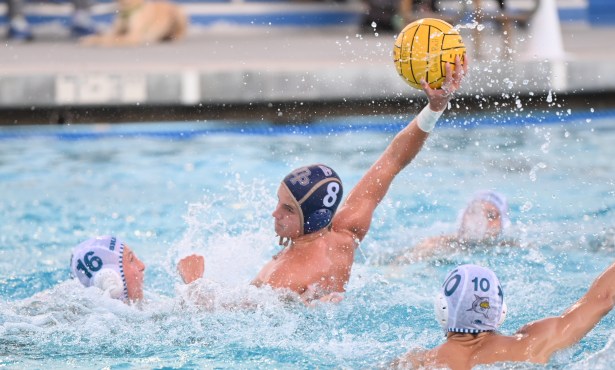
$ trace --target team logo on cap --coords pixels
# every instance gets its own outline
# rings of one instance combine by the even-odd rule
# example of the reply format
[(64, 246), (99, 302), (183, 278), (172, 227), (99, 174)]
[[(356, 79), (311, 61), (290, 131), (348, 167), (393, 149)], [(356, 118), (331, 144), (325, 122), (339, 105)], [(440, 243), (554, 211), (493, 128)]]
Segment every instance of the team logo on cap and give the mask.
[(303, 186), (305, 186), (309, 185), (311, 172), (309, 168), (305, 167), (303, 167), (291, 173), (291, 177), (289, 179), (290, 183), (294, 185), (298, 183), (299, 184)]
[(489, 297), (482, 297), (475, 294), (474, 293), (475, 299), (473, 303), (472, 302), (472, 307), (466, 310), (467, 311), (473, 311), (477, 313), (482, 314), (486, 317), (484, 318), (489, 318), (488, 313), (491, 307), (489, 301)]

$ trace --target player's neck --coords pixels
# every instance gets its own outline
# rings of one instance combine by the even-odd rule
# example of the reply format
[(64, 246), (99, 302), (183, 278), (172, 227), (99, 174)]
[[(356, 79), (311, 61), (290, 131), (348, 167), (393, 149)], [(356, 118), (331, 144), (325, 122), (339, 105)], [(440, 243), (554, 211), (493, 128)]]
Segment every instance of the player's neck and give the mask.
[(305, 234), (298, 237), (292, 239), (292, 241), (290, 245), (292, 247), (302, 247), (312, 243), (316, 240), (320, 238), (329, 232), (330, 231), (326, 228), (325, 228), (309, 234)]
[(283, 247), (277, 254), (273, 256), (273, 259), (276, 260), (281, 256), (289, 253), (293, 255), (297, 253), (301, 253), (302, 249), (304, 251), (312, 245), (314, 245), (315, 241), (325, 235), (330, 230), (324, 229), (314, 233), (302, 235), (298, 237), (294, 238), (290, 238), (280, 237), (279, 245)]
[(484, 332), (476, 334), (458, 333), (449, 333), (447, 337), (447, 342), (459, 344), (465, 346), (472, 346), (477, 344), (481, 342), (487, 338), (497, 335), (495, 332), (489, 331), (491, 332)]

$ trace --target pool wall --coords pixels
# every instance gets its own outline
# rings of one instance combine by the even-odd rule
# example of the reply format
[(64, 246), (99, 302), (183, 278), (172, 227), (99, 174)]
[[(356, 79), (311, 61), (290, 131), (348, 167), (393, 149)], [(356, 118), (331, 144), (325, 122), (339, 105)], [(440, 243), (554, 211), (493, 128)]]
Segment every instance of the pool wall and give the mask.
[[(128, 48), (84, 48), (61, 34), (43, 34), (35, 42), (27, 44), (7, 43), (0, 59), (3, 68), (0, 75), (0, 124), (151, 121), (204, 118), (229, 118), (255, 116), (273, 117), (284, 124), (303, 114), (303, 108), (318, 106), (308, 116), (329, 116), (341, 111), (346, 114), (361, 104), (363, 114), (381, 114), (389, 104), (401, 106), (422, 97), (422, 92), (408, 87), (397, 74), (392, 62), (391, 51), (395, 35), (375, 28), (369, 32), (337, 27), (297, 27), (272, 24), (268, 27), (249, 28), (225, 27), (194, 28), (183, 42)], [(483, 110), (482, 99), (537, 101), (552, 94), (573, 96), (584, 104), (613, 106), (615, 85), (614, 49), (607, 47), (615, 37), (615, 28), (612, 24), (600, 25), (568, 17), (555, 24), (544, 24), (540, 18), (533, 21), (542, 27), (516, 27), (508, 39), (495, 24), (485, 23), (481, 32), (475, 33), (475, 25), (460, 25), (471, 59), (470, 77), (458, 96), (472, 98), (466, 104), (470, 109)], [(562, 38), (561, 56), (544, 56), (540, 48), (532, 48), (529, 40), (536, 40), (546, 48)]]

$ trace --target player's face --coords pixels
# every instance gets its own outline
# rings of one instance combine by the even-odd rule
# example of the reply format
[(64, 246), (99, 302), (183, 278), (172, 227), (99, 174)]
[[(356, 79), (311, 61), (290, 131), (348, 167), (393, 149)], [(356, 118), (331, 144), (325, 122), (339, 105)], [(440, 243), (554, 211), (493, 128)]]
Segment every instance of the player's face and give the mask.
[(484, 217), (487, 221), (487, 227), (486, 236), (490, 238), (497, 238), (502, 230), (502, 221), (501, 217), (500, 212), (496, 206), (489, 202), (483, 202), (482, 212)]
[(502, 228), (502, 222), (500, 212), (492, 203), (484, 201), (475, 202), (468, 207), (464, 213), (461, 226), (460, 227), (460, 233), (463, 238), (479, 241), (497, 238), (501, 232)]
[(141, 300), (143, 297), (143, 281), (145, 266), (142, 261), (140, 261), (134, 252), (126, 245), (123, 252), (123, 267), (127, 290), (129, 300)]
[(272, 214), (274, 218), (276, 234), (279, 236), (293, 238), (301, 235), (301, 219), (300, 214), (301, 210), (297, 208), (295, 200), (285, 186), (280, 185), (277, 192), (278, 200), (277, 206)]

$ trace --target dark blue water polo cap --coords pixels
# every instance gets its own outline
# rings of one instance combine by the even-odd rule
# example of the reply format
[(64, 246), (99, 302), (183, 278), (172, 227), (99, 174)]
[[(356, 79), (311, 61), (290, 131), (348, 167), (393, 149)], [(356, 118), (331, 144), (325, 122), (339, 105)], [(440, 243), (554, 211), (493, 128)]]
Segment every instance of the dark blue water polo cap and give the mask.
[(302, 234), (308, 234), (319, 230), (329, 225), (341, 201), (343, 194), (343, 189), (341, 181), (336, 172), (328, 166), (321, 164), (315, 164), (295, 169), (284, 178), (283, 182), (293, 196), (300, 210), (300, 214), (303, 227)]

